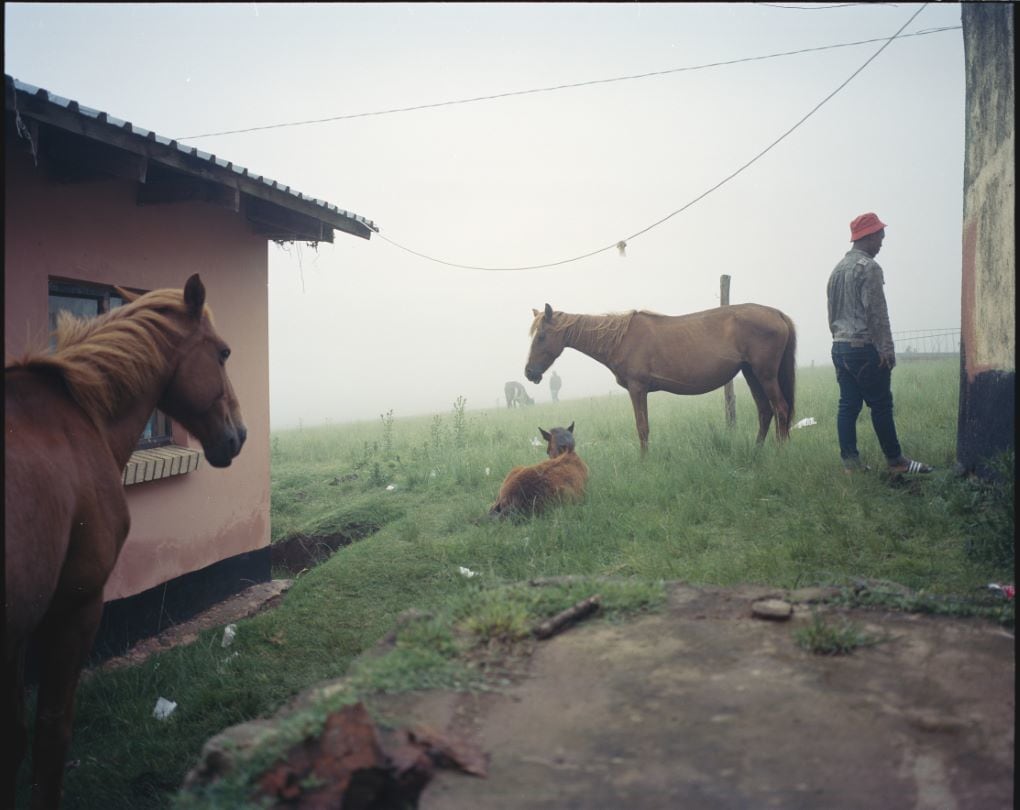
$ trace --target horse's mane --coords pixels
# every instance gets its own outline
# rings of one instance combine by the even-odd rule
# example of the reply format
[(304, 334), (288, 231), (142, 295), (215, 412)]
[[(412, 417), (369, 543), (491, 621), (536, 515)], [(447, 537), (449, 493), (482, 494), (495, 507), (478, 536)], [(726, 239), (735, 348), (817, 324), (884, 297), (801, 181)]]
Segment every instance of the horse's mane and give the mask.
[[(556, 312), (550, 328), (558, 332), (562, 332), (566, 341), (574, 343), (580, 338), (585, 345), (604, 350), (611, 350), (618, 346), (626, 333), (637, 310), (633, 310), (626, 312), (597, 315), (575, 314)], [(533, 322), (530, 333), (534, 337), (545, 314), (540, 313)]]
[(59, 312), (56, 333), (56, 347), (52, 353), (32, 352), (9, 364), (7, 368), (49, 369), (61, 375), (75, 401), (96, 421), (113, 414), (119, 403), (126, 398), (137, 397), (150, 388), (155, 378), (164, 372), (168, 355), (167, 348), (184, 338), (187, 310), (181, 289), (163, 289), (150, 292), (116, 309), (93, 318), (79, 318), (67, 312)]

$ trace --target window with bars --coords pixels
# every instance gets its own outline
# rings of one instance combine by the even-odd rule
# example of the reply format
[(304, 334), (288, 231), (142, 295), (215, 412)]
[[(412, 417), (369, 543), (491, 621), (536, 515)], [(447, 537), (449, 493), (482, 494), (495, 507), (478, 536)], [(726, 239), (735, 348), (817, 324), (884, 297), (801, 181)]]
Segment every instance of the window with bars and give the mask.
[[(95, 317), (123, 305), (126, 301), (112, 287), (84, 282), (51, 278), (49, 282), (48, 309), (50, 334), (56, 329), (58, 312), (67, 311), (79, 317)], [(171, 419), (156, 408), (146, 424), (137, 444), (137, 449), (147, 449), (172, 444)], [(51, 349), (55, 348), (55, 340), (51, 337)]]

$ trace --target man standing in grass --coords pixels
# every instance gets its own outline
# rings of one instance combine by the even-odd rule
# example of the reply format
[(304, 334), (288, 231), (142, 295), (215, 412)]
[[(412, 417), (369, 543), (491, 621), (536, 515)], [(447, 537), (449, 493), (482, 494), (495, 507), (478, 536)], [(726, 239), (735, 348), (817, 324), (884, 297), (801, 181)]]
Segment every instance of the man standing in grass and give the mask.
[(934, 468), (902, 456), (894, 421), (891, 372), (896, 363), (894, 347), (883, 288), (884, 282), (882, 267), (873, 259), (882, 247), (886, 225), (873, 213), (864, 213), (850, 223), (852, 248), (832, 271), (827, 284), (828, 313), (833, 342), (831, 354), (840, 390), (837, 418), (837, 431), (844, 470), (849, 473), (862, 469), (857, 446), (856, 422), (864, 403), (870, 408), (873, 427), (891, 472), (928, 473)]
[(550, 379), (550, 389), (552, 401), (558, 402), (558, 396), (561, 385), (561, 379), (558, 375), (555, 370), (554, 370)]

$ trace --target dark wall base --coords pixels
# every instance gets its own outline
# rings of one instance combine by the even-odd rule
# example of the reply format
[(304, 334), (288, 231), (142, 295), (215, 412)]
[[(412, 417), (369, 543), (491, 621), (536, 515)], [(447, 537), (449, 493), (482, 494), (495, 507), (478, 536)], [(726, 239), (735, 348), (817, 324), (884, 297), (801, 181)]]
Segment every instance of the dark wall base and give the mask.
[(101, 623), (90, 659), (91, 665), (123, 653), (138, 641), (155, 635), (167, 627), (186, 621), (215, 604), (252, 585), (269, 581), (271, 577), (271, 546), (252, 552), (248, 552), (220, 561), (200, 570), (182, 576), (137, 595), (106, 603)]
[[(253, 585), (271, 580), (271, 545), (262, 549), (237, 555), (190, 573), (131, 597), (105, 603), (102, 619), (87, 665), (93, 666), (125, 652), (136, 643), (157, 634), (168, 627), (184, 622), (214, 605)], [(38, 683), (38, 659), (34, 641), (30, 641), (26, 655), (25, 684)]]
[(961, 370), (960, 403), (957, 448), (957, 460), (964, 471), (986, 477), (992, 473), (986, 462), (1015, 447), (1015, 372), (991, 371), (979, 373), (970, 384)]

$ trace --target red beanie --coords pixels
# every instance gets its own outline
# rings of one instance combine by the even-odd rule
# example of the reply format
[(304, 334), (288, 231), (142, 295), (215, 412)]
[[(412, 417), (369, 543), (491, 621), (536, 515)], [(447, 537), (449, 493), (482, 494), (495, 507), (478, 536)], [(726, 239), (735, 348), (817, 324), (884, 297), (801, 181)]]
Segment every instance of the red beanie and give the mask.
[(856, 241), (866, 236), (874, 233), (885, 228), (885, 224), (879, 219), (875, 213), (870, 212), (861, 215), (856, 218), (850, 223), (851, 235), (851, 241)]

